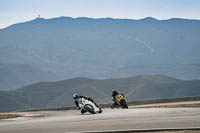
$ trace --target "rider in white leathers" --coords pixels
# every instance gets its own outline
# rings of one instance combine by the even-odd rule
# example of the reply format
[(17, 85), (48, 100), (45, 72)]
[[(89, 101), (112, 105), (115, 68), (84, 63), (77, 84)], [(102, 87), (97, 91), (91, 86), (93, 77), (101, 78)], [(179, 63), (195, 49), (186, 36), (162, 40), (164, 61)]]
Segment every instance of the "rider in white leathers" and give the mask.
[(88, 100), (92, 102), (98, 107), (99, 107), (93, 100), (92, 98), (85, 96), (79, 95), (78, 96), (76, 92), (75, 94), (74, 92), (73, 97), (75, 101), (74, 101), (76, 106), (77, 106), (80, 111), (81, 109), (81, 114), (84, 114), (86, 111), (85, 110), (80, 108), (79, 106), (79, 102), (78, 102), (80, 98), (83, 98)]

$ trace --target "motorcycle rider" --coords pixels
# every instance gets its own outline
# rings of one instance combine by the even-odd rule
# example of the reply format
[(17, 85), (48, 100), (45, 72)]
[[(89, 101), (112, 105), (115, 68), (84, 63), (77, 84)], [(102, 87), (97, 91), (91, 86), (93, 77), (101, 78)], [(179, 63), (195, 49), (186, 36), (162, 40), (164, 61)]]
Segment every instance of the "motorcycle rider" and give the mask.
[(87, 96), (79, 95), (76, 93), (75, 94), (74, 92), (73, 97), (75, 101), (74, 101), (76, 106), (77, 106), (79, 110), (81, 109), (81, 114), (84, 114), (86, 112), (83, 108), (82, 110), (79, 106), (79, 99), (82, 98), (86, 99), (92, 102), (98, 107), (100, 106), (96, 105), (98, 104), (94, 102), (93, 99)]
[(113, 108), (115, 106), (119, 106), (118, 101), (117, 103), (116, 97), (118, 94), (122, 94), (120, 95), (124, 96), (121, 92), (117, 92), (116, 89), (114, 89), (112, 90), (112, 94), (113, 106), (112, 104)]

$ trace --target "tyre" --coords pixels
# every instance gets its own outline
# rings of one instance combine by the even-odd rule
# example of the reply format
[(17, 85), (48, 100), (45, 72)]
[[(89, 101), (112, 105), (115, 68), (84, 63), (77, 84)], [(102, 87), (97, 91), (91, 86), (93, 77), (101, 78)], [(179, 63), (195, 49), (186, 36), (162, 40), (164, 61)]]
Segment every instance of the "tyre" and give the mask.
[(115, 108), (114, 107), (113, 103), (111, 106), (111, 109)]
[(86, 111), (92, 114), (95, 114), (94, 108), (90, 105), (85, 105), (84, 108)]
[(102, 109), (100, 108), (98, 113), (102, 113)]
[(122, 108), (124, 109), (124, 108), (128, 109), (128, 106), (125, 100), (122, 100), (121, 103)]

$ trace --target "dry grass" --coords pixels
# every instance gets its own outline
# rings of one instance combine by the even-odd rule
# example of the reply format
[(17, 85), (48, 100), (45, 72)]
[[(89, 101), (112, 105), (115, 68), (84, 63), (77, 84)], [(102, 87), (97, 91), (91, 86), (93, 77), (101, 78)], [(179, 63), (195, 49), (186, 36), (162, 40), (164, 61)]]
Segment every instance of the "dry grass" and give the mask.
[(130, 108), (148, 108), (163, 107), (170, 108), (185, 107), (200, 107), (200, 101), (187, 101), (183, 102), (177, 102), (167, 103), (163, 103), (149, 104), (140, 105), (130, 106)]
[(17, 114), (0, 114), (0, 120), (3, 119), (7, 119), (12, 118), (21, 117), (21, 115)]
[[(149, 131), (145, 132), (137, 132), (140, 133), (200, 133), (200, 130), (180, 130), (178, 131), (161, 131), (147, 132)], [(136, 132), (131, 132), (134, 133), (138, 133)]]

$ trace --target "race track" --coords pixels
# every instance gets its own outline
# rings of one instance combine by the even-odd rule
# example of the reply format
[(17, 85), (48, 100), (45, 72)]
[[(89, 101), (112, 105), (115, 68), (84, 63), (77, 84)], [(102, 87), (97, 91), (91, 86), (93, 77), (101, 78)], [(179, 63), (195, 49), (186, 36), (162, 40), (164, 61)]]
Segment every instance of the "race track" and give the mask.
[(130, 109), (103, 109), (103, 113), (101, 114), (90, 115), (90, 114), (81, 115), (78, 110), (60, 111), (51, 111), (29, 112), (31, 113), (44, 114), (46, 117), (30, 118), (18, 118), (11, 120), (5, 121), (0, 121), (0, 133), (57, 133), (78, 132), (101, 131), (121, 130), (138, 129), (173, 128), (191, 128), (200, 127), (200, 108), (137, 108), (137, 109), (134, 108)]

